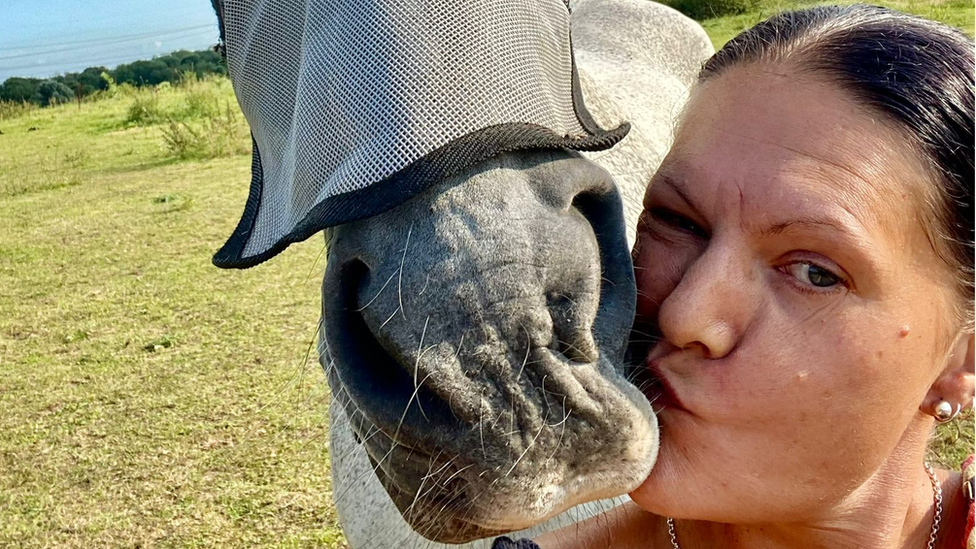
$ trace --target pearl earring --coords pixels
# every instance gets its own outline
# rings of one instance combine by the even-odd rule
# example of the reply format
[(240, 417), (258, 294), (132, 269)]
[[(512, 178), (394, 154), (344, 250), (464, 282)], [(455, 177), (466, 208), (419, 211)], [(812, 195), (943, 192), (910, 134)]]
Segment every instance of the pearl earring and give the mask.
[(955, 408), (947, 401), (943, 400), (938, 403), (934, 411), (934, 418), (940, 423), (946, 423), (956, 418), (959, 414), (961, 410), (961, 404), (957, 404)]

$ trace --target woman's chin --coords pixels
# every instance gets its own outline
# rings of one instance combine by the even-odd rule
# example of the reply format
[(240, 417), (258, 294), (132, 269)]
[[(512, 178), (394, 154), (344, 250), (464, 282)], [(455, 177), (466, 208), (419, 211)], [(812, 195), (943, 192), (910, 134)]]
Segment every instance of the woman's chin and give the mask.
[[(642, 484), (629, 494), (630, 498), (640, 507), (644, 510), (653, 514), (663, 516), (672, 516), (676, 514), (675, 502), (671, 501), (671, 497), (675, 494), (674, 490), (680, 490), (680, 485), (675, 485), (670, 491), (658, 481), (656, 473), (653, 470), (650, 475)], [(657, 467), (661, 465), (660, 458)]]

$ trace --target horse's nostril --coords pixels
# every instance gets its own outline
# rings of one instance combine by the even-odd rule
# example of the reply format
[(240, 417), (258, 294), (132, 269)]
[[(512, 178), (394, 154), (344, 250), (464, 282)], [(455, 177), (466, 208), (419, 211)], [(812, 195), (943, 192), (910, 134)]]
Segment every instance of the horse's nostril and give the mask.
[(330, 275), (336, 280), (334, 292), (324, 296), (331, 313), (325, 316), (325, 329), (331, 366), (327, 371), (332, 386), (344, 389), (335, 396), (349, 410), (354, 432), (364, 433), (366, 429), (380, 428), (388, 437), (409, 439), (419, 444), (428, 437), (443, 436), (444, 431), (453, 433), (460, 423), (447, 402), (430, 388), (431, 383), (416, 383), (413, 370), (419, 362), (405, 358), (404, 350), (379, 329), (375, 316), (369, 316), (370, 299), (377, 294), (375, 275), (367, 264), (357, 258), (342, 263), (337, 276), (333, 271)]
[(571, 208), (578, 210), (586, 217), (593, 214), (592, 213), (593, 206), (592, 205), (594, 192), (591, 190), (580, 192), (573, 196), (571, 203)]
[(552, 320), (553, 332), (552, 350), (560, 353), (572, 362), (588, 364), (596, 362), (598, 358), (597, 347), (593, 338), (590, 327), (583, 317), (576, 302), (568, 295), (551, 291), (547, 296), (547, 303)]
[(572, 200), (572, 205), (590, 224), (599, 249), (600, 285), (599, 310), (592, 324), (592, 340), (598, 343), (600, 355), (622, 359), (627, 339), (620, 334), (626, 334), (633, 322), (636, 299), (636, 288), (631, 258), (626, 239), (626, 229), (620, 195), (611, 183), (607, 189), (599, 186), (577, 193)]

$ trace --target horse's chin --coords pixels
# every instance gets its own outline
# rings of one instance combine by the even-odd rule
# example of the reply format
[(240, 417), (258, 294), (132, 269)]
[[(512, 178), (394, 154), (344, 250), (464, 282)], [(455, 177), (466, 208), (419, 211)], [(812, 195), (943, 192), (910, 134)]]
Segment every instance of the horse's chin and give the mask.
[[(577, 363), (546, 347), (525, 352), (524, 369), (514, 382), (509, 374), (523, 365), (503, 363), (483, 354), (429, 352), (446, 368), (463, 373), (475, 356), (483, 360), (480, 369), (498, 372), (498, 377), (487, 376), (478, 383), (456, 383), (446, 387), (414, 385), (402, 358), (387, 354), (369, 323), (356, 316), (358, 308), (344, 307), (348, 319), (337, 313), (327, 331), (332, 344), (326, 346), (323, 358), (336, 402), (349, 419), (349, 428), (368, 455), (373, 471), (410, 528), (433, 541), (458, 543), (531, 527), (581, 503), (627, 494), (642, 483), (655, 461), (658, 447), (658, 425), (647, 400), (599, 350), (594, 363)], [(357, 400), (357, 394), (396, 401), (397, 395), (409, 395), (407, 408), (377, 406), (376, 400)], [(466, 401), (479, 401), (480, 410), (472, 408)]]
[(571, 419), (564, 421), (559, 437), (563, 442), (588, 437), (593, 442), (584, 445), (589, 455), (569, 457), (561, 443), (545, 451), (550, 455), (524, 453), (500, 464), (496, 460), (483, 461), (491, 446), (503, 446), (514, 443), (493, 437), (485, 441), (485, 451), (476, 448), (463, 452), (444, 450), (458, 447), (457, 441), (424, 442), (402, 438), (395, 443), (387, 431), (365, 421), (361, 414), (354, 415), (349, 425), (368, 456), (373, 470), (403, 518), (413, 530), (430, 540), (445, 543), (460, 543), (530, 528), (580, 504), (620, 496), (633, 490), (646, 478), (656, 458), (658, 445), (658, 431), (655, 417), (642, 408), (643, 397), (637, 394), (638, 400), (624, 429), (614, 430), (608, 425), (600, 425), (603, 435), (596, 435), (582, 424), (573, 424)]

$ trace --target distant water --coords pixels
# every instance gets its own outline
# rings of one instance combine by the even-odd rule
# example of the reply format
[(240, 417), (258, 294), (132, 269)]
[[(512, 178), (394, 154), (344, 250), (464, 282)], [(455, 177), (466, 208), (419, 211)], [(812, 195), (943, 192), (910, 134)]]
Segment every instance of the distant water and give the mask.
[(113, 67), (120, 64), (164, 54), (181, 49), (194, 50), (204, 49), (216, 43), (218, 36), (216, 17), (208, 0), (127, 1), (111, 0), (3, 0), (0, 4), (0, 82), (11, 76), (46, 77), (68, 72), (77, 72), (91, 66)]

